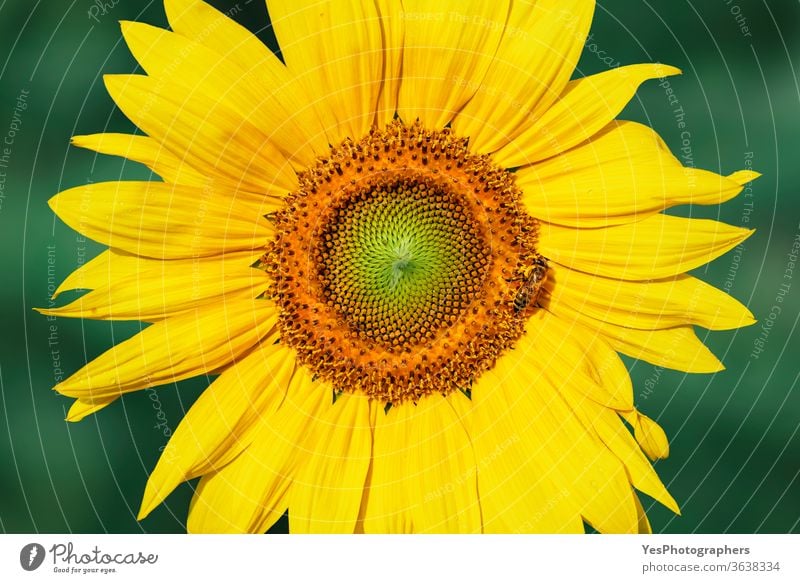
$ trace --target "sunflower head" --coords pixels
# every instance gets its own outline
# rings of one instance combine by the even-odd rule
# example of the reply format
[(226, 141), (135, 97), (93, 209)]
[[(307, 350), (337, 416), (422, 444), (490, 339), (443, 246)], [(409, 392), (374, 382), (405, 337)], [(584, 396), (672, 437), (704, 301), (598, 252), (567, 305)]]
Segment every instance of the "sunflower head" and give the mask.
[(50, 205), (67, 224), (110, 248), (68, 277), (56, 292), (87, 287), (91, 291), (66, 306), (40, 311), (49, 315), (149, 322), (149, 327), (100, 356), (55, 388), (76, 400), (68, 416), (74, 422), (111, 404), (122, 394), (200, 375), (218, 375), (188, 411), (149, 478), (140, 514), (143, 518), (183, 481), (200, 476), (187, 527), (196, 532), (264, 532), (288, 509), (292, 532), (583, 532), (585, 522), (601, 532), (650, 532), (639, 490), (677, 512), (678, 507), (647, 460), (667, 457), (666, 432), (635, 408), (631, 379), (618, 353), (687, 372), (716, 372), (723, 366), (695, 336), (694, 326), (727, 330), (752, 323), (751, 313), (729, 296), (686, 273), (741, 243), (751, 232), (711, 221), (662, 214), (669, 206), (722, 203), (758, 175), (741, 171), (727, 176), (683, 167), (651, 128), (615, 119), (642, 82), (680, 72), (664, 65), (632, 65), (571, 81), (595, 8), (592, 0), (444, 1), (432, 8), (423, 0), (322, 0), (312, 3), (268, 0), (270, 16), (284, 59), (280, 60), (247, 31), (200, 0), (165, 0), (171, 31), (125, 22), (122, 33), (147, 75), (108, 76), (105, 83), (117, 104), (146, 135), (103, 134), (75, 137), (75, 145), (145, 163), (164, 181), (95, 183), (58, 194)]

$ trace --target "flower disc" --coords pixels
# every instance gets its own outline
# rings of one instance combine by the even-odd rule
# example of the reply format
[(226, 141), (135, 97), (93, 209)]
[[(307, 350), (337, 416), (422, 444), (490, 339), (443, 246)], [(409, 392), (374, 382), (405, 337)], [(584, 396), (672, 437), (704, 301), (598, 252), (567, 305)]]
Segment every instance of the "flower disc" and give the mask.
[(357, 390), (390, 403), (418, 399), (423, 393), (468, 390), (473, 380), (521, 335), (527, 311), (514, 308), (523, 273), (537, 257), (533, 247), (534, 221), (520, 209), (512, 174), (494, 166), (487, 158), (468, 154), (465, 143), (446, 131), (436, 132), (395, 122), (382, 131), (374, 131), (359, 142), (346, 141), (301, 178), (301, 189), (289, 196), (286, 208), (273, 216), (279, 234), (263, 260), (275, 282), (273, 292), (281, 308), (282, 338), (297, 350), (302, 362), (342, 391)]
[(333, 209), (321, 234), (314, 260), (328, 305), (337, 310), (348, 326), (364, 340), (373, 340), (390, 350), (402, 348), (408, 351), (425, 341), (433, 340), (442, 328), (456, 321), (472, 303), (480, 292), (490, 253), (482, 229), (471, 217), (471, 210), (460, 197), (423, 175), (383, 173), (374, 184), (367, 184)]

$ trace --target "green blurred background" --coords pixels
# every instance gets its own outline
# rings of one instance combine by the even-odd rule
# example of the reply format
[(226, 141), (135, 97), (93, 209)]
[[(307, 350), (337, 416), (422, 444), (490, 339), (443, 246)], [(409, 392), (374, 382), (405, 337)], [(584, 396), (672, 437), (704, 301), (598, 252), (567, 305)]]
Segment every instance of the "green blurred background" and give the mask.
[[(800, 4), (795, 0), (649, 0), (602, 0), (576, 77), (620, 64), (659, 61), (683, 68), (684, 76), (670, 80), (674, 103), (656, 80), (645, 85), (621, 117), (641, 121), (656, 128), (677, 155), (685, 145), (694, 165), (727, 174), (750, 165), (765, 175), (747, 193), (720, 208), (678, 209), (683, 215), (705, 216), (759, 229), (752, 239), (696, 274), (747, 304), (762, 323), (744, 330), (699, 334), (728, 367), (718, 375), (686, 375), (628, 359), (641, 411), (659, 420), (671, 438), (672, 455), (656, 467), (684, 511), (680, 518), (645, 500), (656, 532), (800, 532), (800, 459), (797, 320), (800, 301), (800, 269), (785, 279), (793, 241), (800, 233), (800, 110), (798, 78), (800, 51)], [(0, 0), (0, 139), (13, 142), (0, 145), (0, 205), (2, 333), (0, 337), (0, 532), (182, 532), (193, 483), (183, 485), (142, 524), (134, 519), (146, 479), (166, 441), (159, 423), (174, 428), (209, 379), (202, 378), (157, 390), (157, 406), (146, 392), (132, 394), (78, 425), (63, 421), (69, 400), (50, 391), (60, 373), (66, 375), (137, 330), (137, 325), (71, 320), (49, 321), (31, 310), (48, 304), (49, 292), (86, 257), (97, 255), (101, 247), (81, 240), (52, 215), (45, 202), (59, 190), (93, 181), (149, 178), (149, 172), (139, 165), (69, 147), (69, 136), (104, 131), (133, 131), (132, 125), (114, 107), (102, 84), (102, 74), (132, 72), (137, 68), (122, 42), (117, 20), (136, 20), (167, 26), (160, 1), (131, 0), (56, 2)], [(213, 1), (275, 48), (262, 0)], [(686, 128), (680, 128), (675, 108), (682, 107)], [(753, 353), (758, 339), (767, 337), (761, 354)], [(781, 303), (778, 299), (782, 284), (791, 284)]]

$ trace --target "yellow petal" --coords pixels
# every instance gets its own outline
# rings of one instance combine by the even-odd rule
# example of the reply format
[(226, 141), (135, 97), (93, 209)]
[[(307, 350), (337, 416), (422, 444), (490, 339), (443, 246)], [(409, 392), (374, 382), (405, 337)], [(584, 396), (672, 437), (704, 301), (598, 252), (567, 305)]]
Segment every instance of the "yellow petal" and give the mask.
[(181, 35), (141, 23), (122, 21), (122, 32), (131, 51), (144, 70), (152, 77), (173, 82), (183, 88), (182, 94), (188, 99), (202, 98), (211, 101), (224, 101), (226, 106), (257, 127), (269, 129), (268, 140), (290, 159), (295, 158), (297, 170), (314, 162), (313, 150), (305, 147), (310, 138), (308, 129), (299, 127), (280, 100), (275, 98), (270, 88), (258, 78), (241, 69), (237, 63), (204, 46)]
[(397, 110), (398, 96), (402, 75), (403, 46), (405, 30), (402, 14), (401, 0), (376, 0), (381, 27), (383, 34), (383, 79), (376, 112), (376, 124), (380, 128), (392, 121)]
[(514, 410), (526, 397), (526, 388), (512, 386), (508, 381), (487, 373), (486, 378), (482, 377), (473, 391), (473, 402), (466, 417), (477, 463), (477, 473), (484, 532), (504, 534), (515, 533), (582, 533), (581, 508), (553, 464), (556, 457), (550, 449), (557, 451), (561, 444), (553, 442), (536, 429), (541, 413), (530, 419), (521, 420)]
[(405, 30), (402, 72), (403, 78), (399, 93), (398, 114), (408, 125), (418, 118), (428, 129), (439, 129), (445, 126), (479, 89), (482, 80), (491, 65), (502, 36), (509, 11), (509, 0), (489, 2), (482, 0), (443, 0), (432, 5), (428, 0), (403, 0)]
[(360, 395), (343, 394), (336, 401), (310, 429), (315, 433), (314, 441), (319, 445), (305, 456), (302, 468), (294, 479), (289, 498), (289, 523), (291, 533), (354, 533), (372, 453), (372, 427), (370, 421), (370, 407), (368, 399)]
[(153, 139), (146, 136), (108, 133), (72, 137), (72, 144), (78, 147), (89, 149), (99, 153), (123, 157), (145, 165), (167, 182), (192, 186), (201, 186), (208, 183), (209, 179), (199, 171), (194, 169), (173, 154)]
[(698, 338), (691, 326), (686, 326), (657, 330), (640, 330), (608, 324), (580, 316), (576, 319), (583, 325), (604, 335), (612, 347), (619, 352), (638, 359), (644, 360), (658, 366), (693, 373), (711, 373), (724, 370), (724, 366)]
[(680, 513), (677, 503), (668, 492), (648, 461), (634, 438), (623, 424), (616, 412), (595, 404), (590, 401), (583, 401), (579, 403), (573, 402), (574, 408), (587, 426), (592, 427), (603, 442), (624, 465), (630, 477), (632, 484), (639, 490), (652, 497), (677, 514)]
[(281, 61), (249, 30), (202, 0), (165, 0), (164, 5), (170, 27), (177, 33), (202, 44), (234, 62), (241, 69), (248, 70), (256, 63), (263, 68), (266, 63), (274, 63), (276, 69)]
[(738, 171), (728, 176), (728, 178), (733, 181), (742, 186), (746, 185), (761, 177), (760, 173), (750, 170), (744, 170)]
[(527, 121), (524, 128), (513, 141), (493, 154), (494, 160), (503, 167), (517, 167), (543, 160), (572, 148), (597, 133), (619, 114), (644, 81), (681, 73), (678, 69), (660, 64), (641, 64), (622, 67), (594, 75), (571, 81), (551, 108), (539, 118)]
[(456, 116), (452, 125), (458, 135), (469, 136), (471, 149), (480, 154), (493, 152), (512, 142), (528, 121), (540, 118), (559, 96), (569, 80), (583, 48), (593, 15), (595, 2), (584, 0), (526, 0), (513, 2), (500, 46), (476, 94)]
[(658, 214), (639, 222), (606, 228), (590, 229), (575, 229), (541, 222), (539, 236), (539, 252), (558, 263), (583, 272), (617, 279), (642, 280), (666, 278), (680, 274), (707, 263), (733, 248), (751, 235), (754, 231), (730, 226), (713, 220), (691, 219)]
[(250, 267), (264, 252), (259, 250), (255, 252), (235, 253), (215, 257), (165, 261), (139, 258), (127, 273), (95, 285), (93, 291), (60, 308), (37, 310), (42, 314), (63, 317), (77, 317), (97, 319), (155, 321), (186, 311), (207, 303), (257, 297), (267, 286), (267, 275), (261, 270)]
[[(633, 390), (628, 371), (616, 352), (611, 348), (602, 333), (583, 326), (573, 320), (561, 319), (544, 310), (540, 310), (531, 316), (526, 327), (528, 331), (522, 344), (516, 350), (525, 351), (526, 362), (534, 369), (542, 371), (554, 381), (554, 386), (581, 391), (583, 396), (605, 406), (619, 410), (629, 410), (633, 408)], [(527, 345), (536, 345), (536, 349), (526, 350)]]
[(107, 89), (117, 105), (133, 123), (179, 158), (200, 172), (220, 178), (244, 190), (281, 196), (297, 188), (297, 176), (286, 158), (269, 139), (268, 128), (262, 128), (229, 106), (226, 100), (217, 100), (199, 93), (191, 93), (172, 81), (135, 75), (106, 75), (104, 79)]
[(553, 158), (521, 169), (515, 173), (517, 185), (523, 190), (523, 201), (531, 214), (546, 221), (563, 225), (588, 228), (628, 223), (644, 219), (666, 208), (681, 204), (721, 204), (742, 191), (741, 174), (726, 178), (712, 172), (685, 167), (666, 149), (657, 134), (645, 126), (631, 122), (614, 122), (586, 142)]
[(316, 155), (323, 155), (329, 150), (323, 127), (311, 103), (316, 97), (311, 98), (302, 90), (297, 81), (273, 52), (248, 30), (201, 0), (165, 0), (165, 8), (171, 28), (177, 33), (204, 45), (234, 64), (263, 88), (259, 98), (260, 105), (283, 117), (287, 128), (293, 127), (299, 134), (293, 149), (291, 144), (281, 144), (290, 150), (290, 159), (313, 162)]
[[(577, 430), (573, 429), (574, 434), (588, 437), (586, 448), (600, 444), (605, 452), (611, 451), (614, 457), (624, 464), (633, 485), (674, 511), (678, 512), (677, 506), (642, 453), (635, 441), (623, 424), (615, 411), (586, 396), (591, 390), (577, 386), (590, 380), (585, 375), (575, 374), (568, 376), (564, 372), (551, 368), (538, 369), (529, 365), (530, 356), (539, 351), (553, 351), (552, 347), (542, 344), (542, 338), (546, 335), (529, 332), (520, 341), (517, 349), (500, 360), (496, 369), (498, 375), (506, 375), (509, 379), (515, 375), (530, 387), (537, 386), (538, 370), (542, 370), (542, 376), (548, 379), (567, 403), (569, 412), (580, 420)], [(546, 404), (537, 405), (541, 410), (547, 405), (551, 412), (562, 418), (562, 427), (567, 427), (571, 417), (557, 410), (562, 406), (557, 399), (549, 398)], [(553, 317), (536, 313), (533, 318), (538, 318), (536, 330), (544, 328), (542, 324)], [(580, 341), (589, 336), (583, 328), (577, 327), (571, 335)], [(629, 505), (629, 497), (623, 494), (623, 488), (617, 487), (620, 504)], [(605, 371), (599, 371), (602, 377), (606, 377)], [(566, 384), (572, 390), (563, 390)], [(627, 514), (627, 520), (631, 519), (632, 514)], [(587, 346), (587, 353), (593, 351)], [(621, 412), (627, 416), (630, 412)]]
[(372, 465), (367, 477), (360, 519), (360, 527), (364, 532), (376, 534), (391, 533), (411, 533), (415, 531), (412, 511), (411, 492), (416, 488), (417, 472), (412, 472), (408, 453), (413, 446), (410, 439), (411, 429), (410, 419), (414, 408), (405, 406), (393, 407), (386, 413), (381, 405), (375, 414)]
[(69, 410), (67, 415), (66, 420), (70, 422), (78, 422), (86, 417), (99, 411), (115, 401), (119, 397), (115, 396), (106, 398), (85, 400), (79, 399), (75, 400)]
[[(529, 362), (530, 356), (542, 349), (535, 340), (537, 335), (529, 333), (521, 338), (516, 349), (500, 358), (495, 368), (483, 375), (471, 394), (476, 407), (492, 396), (485, 393), (487, 385), (501, 383), (507, 386), (509, 407), (513, 425), (519, 429), (520, 440), (528, 440), (543, 466), (552, 468), (554, 482), (561, 486), (561, 496), (569, 498), (582, 517), (600, 532), (630, 533), (637, 530), (637, 518), (629, 481), (623, 465), (606, 447), (603, 443), (588, 432), (586, 425), (577, 418), (574, 406), (567, 404), (560, 389), (565, 383), (575, 383), (586, 377), (565, 378), (552, 369), (540, 369)], [(578, 402), (593, 403), (590, 399), (579, 397)], [(574, 391), (572, 395), (580, 395), (582, 391)]]
[[(508, 376), (512, 376), (516, 368), (518, 378), (527, 379), (527, 385), (532, 386), (538, 377), (546, 379), (545, 384), (549, 383), (567, 404), (569, 413), (580, 421), (577, 427), (573, 426), (572, 432), (586, 439), (584, 448), (601, 447), (601, 459), (610, 452), (616, 460), (623, 463), (632, 485), (651, 496), (677, 513), (677, 506), (646, 459), (619, 417), (618, 413), (628, 419), (636, 411), (616, 411), (591, 398), (593, 390), (582, 385), (595, 382), (586, 376), (552, 368), (530, 367), (531, 355), (539, 351), (550, 351), (555, 349), (542, 343), (543, 334), (528, 333), (520, 342), (517, 352), (502, 359), (498, 371), (508, 370)], [(603, 510), (597, 510), (590, 522), (600, 531), (619, 532), (621, 527), (633, 531), (634, 510), (630, 505), (633, 501), (622, 485), (617, 485), (615, 496), (619, 499), (621, 507), (613, 510), (606, 507), (611, 516), (625, 507), (625, 513), (616, 515), (616, 526), (605, 525), (601, 529), (597, 526), (603, 519)], [(563, 419), (565, 428), (570, 418), (563, 410), (559, 415), (558, 410), (562, 405), (558, 399), (551, 398), (538, 407), (546, 407)], [(592, 335), (579, 326), (571, 335), (581, 340)], [(600, 382), (606, 386), (615, 378), (602, 371)], [(613, 462), (606, 460), (609, 469), (603, 471), (617, 471)], [(610, 494), (599, 502), (610, 504)], [(554, 317), (541, 316), (540, 324)], [(541, 375), (536, 376), (536, 370), (542, 370)], [(587, 353), (593, 351), (587, 346)]]
[(634, 437), (642, 449), (651, 460), (666, 459), (669, 455), (669, 442), (665, 432), (658, 423), (637, 411), (632, 411), (621, 415), (634, 427)]
[(609, 468), (604, 476), (605, 480), (590, 500), (590, 505), (585, 509), (584, 520), (599, 532), (605, 534), (638, 534), (639, 519), (635, 504), (635, 495), (629, 483), (629, 477), (624, 468), (621, 464), (612, 464), (607, 461)]
[(415, 407), (409, 404), (400, 405), (414, 409), (409, 413), (410, 435), (408, 454), (408, 468), (415, 483), (408, 495), (411, 503), (411, 516), (417, 533), (481, 533), (481, 519), (476, 476), (476, 463), (468, 435), (446, 399), (438, 395), (431, 395), (420, 400)]
[(265, 198), (255, 199), (242, 193), (235, 195), (211, 192), (188, 187), (155, 182), (111, 182), (91, 184), (70, 189), (50, 198), (49, 205), (62, 220), (75, 230), (99, 242), (137, 255), (158, 258), (186, 258), (215, 255), (225, 252), (263, 248), (272, 233), (272, 227), (263, 215), (277, 208), (277, 204)]
[(315, 444), (310, 438), (310, 427), (319, 422), (324, 410), (331, 407), (331, 388), (319, 382), (313, 382), (309, 372), (301, 366), (293, 379), (285, 401), (275, 414), (266, 415), (251, 445), (234, 460), (217, 472), (205, 476), (201, 479), (190, 506), (187, 529), (191, 533), (263, 533), (281, 516), (288, 506), (288, 492), (301, 463)]
[(634, 492), (634, 500), (636, 504), (637, 513), (639, 521), (639, 527), (638, 534), (652, 534), (652, 529), (649, 520), (638, 496)]
[(110, 397), (141, 389), (178, 381), (218, 369), (258, 343), (274, 326), (277, 318), (276, 309), (269, 301), (238, 301), (185, 313), (154, 324), (129, 339), (114, 346), (54, 388), (64, 395), (85, 399)]
[(220, 470), (252, 443), (260, 418), (272, 415), (285, 397), (295, 370), (294, 354), (287, 346), (271, 342), (269, 337), (255, 351), (233, 364), (204, 391), (189, 410), (170, 439), (147, 483), (139, 516), (140, 520), (149, 514), (180, 483), (198, 476)]
[(352, 2), (348, 0), (320, 0), (305, 6), (289, 0), (269, 0), (268, 7), (271, 22), (288, 69), (314, 98), (312, 103), (324, 125), (329, 142), (336, 145), (346, 137), (357, 139), (366, 134), (374, 120), (378, 97), (381, 90), (384, 60), (381, 22), (374, 2)]
[(55, 291), (52, 297), (54, 299), (63, 292), (80, 289), (94, 289), (105, 284), (116, 277), (124, 276), (140, 260), (137, 256), (118, 250), (110, 249), (102, 252), (88, 262), (82, 265), (68, 276)]
[(714, 330), (727, 330), (749, 325), (755, 322), (750, 311), (729, 295), (692, 276), (680, 275), (666, 279), (639, 281), (627, 281), (590, 275), (551, 263), (548, 279), (549, 300), (543, 300), (549, 311), (571, 320), (581, 315), (620, 326), (642, 329), (660, 329), (686, 325), (697, 325)]

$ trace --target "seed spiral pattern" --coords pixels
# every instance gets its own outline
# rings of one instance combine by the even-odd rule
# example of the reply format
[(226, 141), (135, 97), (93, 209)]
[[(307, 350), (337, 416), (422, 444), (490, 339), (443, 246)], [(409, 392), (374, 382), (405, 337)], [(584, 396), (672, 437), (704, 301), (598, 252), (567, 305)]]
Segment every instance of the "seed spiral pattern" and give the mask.
[(420, 177), (415, 180), (404, 178), (364, 187), (333, 209), (314, 256), (327, 304), (338, 312), (353, 330), (364, 340), (372, 339), (387, 347), (410, 349), (435, 337), (441, 327), (454, 323), (479, 294), (489, 259), (489, 252), (480, 229), (459, 197)]
[(287, 197), (285, 207), (271, 217), (277, 233), (260, 262), (273, 281), (268, 294), (280, 308), (279, 324), (281, 339), (296, 350), (299, 362), (332, 384), (335, 391), (359, 392), (389, 404), (415, 401), (425, 394), (469, 390), (475, 378), (492, 367), (501, 353), (513, 347), (536, 304), (519, 311), (514, 302), (525, 274), (539, 256), (535, 251), (536, 221), (522, 210), (512, 174), (494, 165), (489, 157), (469, 154), (466, 141), (453, 136), (449, 130), (431, 131), (416, 125), (407, 126), (398, 120), (358, 141), (348, 140), (331, 149), (330, 156), (300, 175), (300, 188)]

